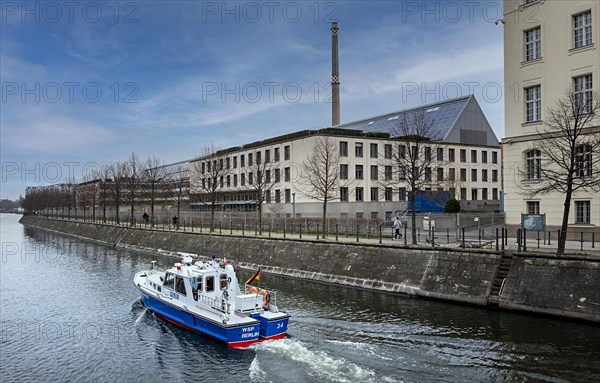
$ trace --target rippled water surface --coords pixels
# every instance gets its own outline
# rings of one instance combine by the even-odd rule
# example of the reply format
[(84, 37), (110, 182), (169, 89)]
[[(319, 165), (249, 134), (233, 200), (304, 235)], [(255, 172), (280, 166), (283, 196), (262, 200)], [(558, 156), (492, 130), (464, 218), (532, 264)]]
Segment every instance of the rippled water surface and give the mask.
[[(52, 381), (101, 382), (214, 381), (237, 382), (600, 382), (600, 326), (501, 312), (311, 283), (268, 275), (261, 277), (261, 284), (277, 291), (278, 305), (292, 314), (288, 339), (262, 343), (247, 350), (236, 350), (178, 328), (156, 317), (141, 305), (131, 278), (138, 270), (149, 268), (151, 259), (161, 268), (169, 267), (174, 260), (104, 246), (21, 226), (16, 215), (1, 215), (2, 258), (0, 268), (1, 312), (0, 382)], [(237, 270), (240, 281), (250, 276), (252, 271)]]

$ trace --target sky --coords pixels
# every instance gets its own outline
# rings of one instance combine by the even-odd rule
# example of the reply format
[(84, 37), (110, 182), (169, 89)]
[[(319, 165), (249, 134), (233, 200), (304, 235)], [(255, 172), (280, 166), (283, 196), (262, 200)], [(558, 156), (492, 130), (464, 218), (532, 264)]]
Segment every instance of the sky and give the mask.
[(2, 165), (0, 198), (16, 199), (29, 186), (59, 183), (70, 177), (77, 180), (99, 164), (125, 160), (133, 151), (143, 158), (156, 155), (166, 164), (194, 158), (207, 146), (228, 148), (300, 130), (331, 126), (330, 82), (331, 78), (331, 21), (339, 22), (341, 123), (474, 94), (499, 139), (504, 136), (503, 93), (503, 24), (494, 22), (502, 17), (502, 1), (292, 1), (141, 1), (3, 1), (0, 6), (0, 153)]

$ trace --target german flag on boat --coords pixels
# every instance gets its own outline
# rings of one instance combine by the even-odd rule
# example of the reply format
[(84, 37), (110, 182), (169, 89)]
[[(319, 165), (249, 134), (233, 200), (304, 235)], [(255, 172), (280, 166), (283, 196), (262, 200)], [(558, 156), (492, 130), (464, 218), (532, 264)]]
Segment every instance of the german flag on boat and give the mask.
[(246, 284), (250, 284), (255, 280), (259, 281), (260, 279), (260, 274), (261, 272), (260, 267), (257, 272), (244, 283)]

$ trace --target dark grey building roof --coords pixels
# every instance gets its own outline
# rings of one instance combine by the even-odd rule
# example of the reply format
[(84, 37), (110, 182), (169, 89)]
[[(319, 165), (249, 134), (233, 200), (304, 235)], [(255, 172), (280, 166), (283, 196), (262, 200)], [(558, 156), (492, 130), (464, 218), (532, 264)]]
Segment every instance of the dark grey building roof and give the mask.
[(335, 128), (357, 130), (368, 132), (379, 132), (390, 133), (392, 137), (402, 114), (406, 113), (409, 122), (412, 115), (422, 112), (433, 125), (434, 129), (443, 142), (449, 143), (494, 146), (499, 146), (499, 141), (493, 131), (474, 96), (470, 95), (441, 102), (399, 111), (357, 121), (337, 125)]

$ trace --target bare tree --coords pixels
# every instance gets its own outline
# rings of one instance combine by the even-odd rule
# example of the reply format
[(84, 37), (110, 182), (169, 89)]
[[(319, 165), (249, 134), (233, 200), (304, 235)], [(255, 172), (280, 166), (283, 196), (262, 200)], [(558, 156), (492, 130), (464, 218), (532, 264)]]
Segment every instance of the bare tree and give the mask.
[[(171, 200), (176, 204), (177, 210), (176, 216), (180, 218), (181, 205), (185, 200), (189, 198), (189, 187), (190, 183), (189, 174), (189, 167), (181, 164), (172, 169), (168, 176), (168, 182), (169, 186), (168, 188)], [(179, 227), (179, 218), (177, 221), (177, 227)]]
[(549, 110), (544, 131), (538, 132), (540, 140), (534, 143), (528, 152), (535, 151), (541, 155), (526, 159), (525, 166), (520, 171), (523, 179), (535, 181), (519, 185), (528, 195), (545, 194), (560, 192), (564, 194), (564, 203), (561, 230), (557, 250), (559, 255), (564, 253), (568, 227), (568, 222), (572, 197), (577, 191), (594, 192), (600, 191), (600, 127), (593, 122), (600, 112), (600, 93), (567, 91), (563, 97), (557, 101), (554, 107)]
[(312, 150), (307, 159), (302, 164), (302, 172), (300, 176), (300, 183), (307, 187), (303, 193), (308, 197), (322, 202), (322, 237), (325, 238), (326, 232), (326, 226), (327, 203), (340, 198), (338, 191), (340, 175), (339, 156), (339, 150), (337, 141), (328, 136), (318, 136)]
[(143, 185), (146, 198), (149, 199), (151, 210), (151, 226), (154, 227), (154, 213), (156, 200), (160, 197), (163, 191), (165, 179), (167, 174), (165, 168), (158, 157), (154, 156), (149, 156), (144, 165), (145, 169), (144, 170)]
[(400, 115), (397, 123), (392, 132), (399, 145), (398, 151), (393, 151), (392, 160), (400, 173), (400, 181), (406, 185), (410, 204), (411, 216), (411, 226), (412, 244), (417, 245), (416, 205), (415, 201), (418, 192), (432, 185), (432, 178), (433, 166), (437, 164), (436, 156), (437, 148), (441, 147), (439, 133), (434, 126), (434, 120), (428, 117), (423, 110), (415, 112), (405, 112)]
[(115, 215), (116, 223), (119, 224), (120, 220), (120, 206), (122, 205), (124, 197), (124, 186), (127, 182), (128, 170), (127, 171), (128, 166), (127, 162), (115, 162), (109, 166), (112, 182), (112, 197), (115, 208)]
[(254, 193), (256, 201), (259, 234), (262, 234), (262, 208), (266, 198), (266, 194), (271, 190), (275, 183), (275, 177), (273, 173), (273, 165), (265, 159), (262, 159), (257, 155), (254, 162), (250, 167), (250, 171), (253, 176), (249, 178), (249, 187)]
[(99, 167), (98, 171), (94, 171), (94, 174), (96, 174), (96, 178), (99, 179), (99, 201), (102, 207), (102, 219), (105, 224), (107, 220), (107, 213), (106, 211), (109, 200), (112, 180), (111, 179), (111, 170), (109, 164), (104, 164)]
[(92, 172), (84, 175), (82, 182), (77, 185), (77, 194), (83, 209), (83, 215), (84, 221), (86, 218), (86, 208), (89, 204), (92, 210), (91, 215), (92, 221), (95, 221), (96, 210), (96, 206), (98, 198), (98, 180), (94, 177), (97, 175)]
[(190, 175), (193, 179), (190, 183), (191, 192), (197, 195), (199, 202), (209, 206), (211, 214), (210, 225), (210, 232), (214, 231), (214, 215), (216, 206), (223, 194), (225, 187), (224, 180), (230, 171), (224, 163), (224, 159), (219, 155), (218, 151), (214, 146), (210, 145), (205, 147), (202, 154), (197, 161), (190, 163)]
[(144, 174), (144, 164), (134, 152), (132, 152), (127, 161), (127, 175), (126, 179), (127, 199), (130, 205), (130, 219), (133, 224), (135, 218), (134, 214), (135, 212), (135, 205), (139, 197), (142, 182), (142, 178)]

